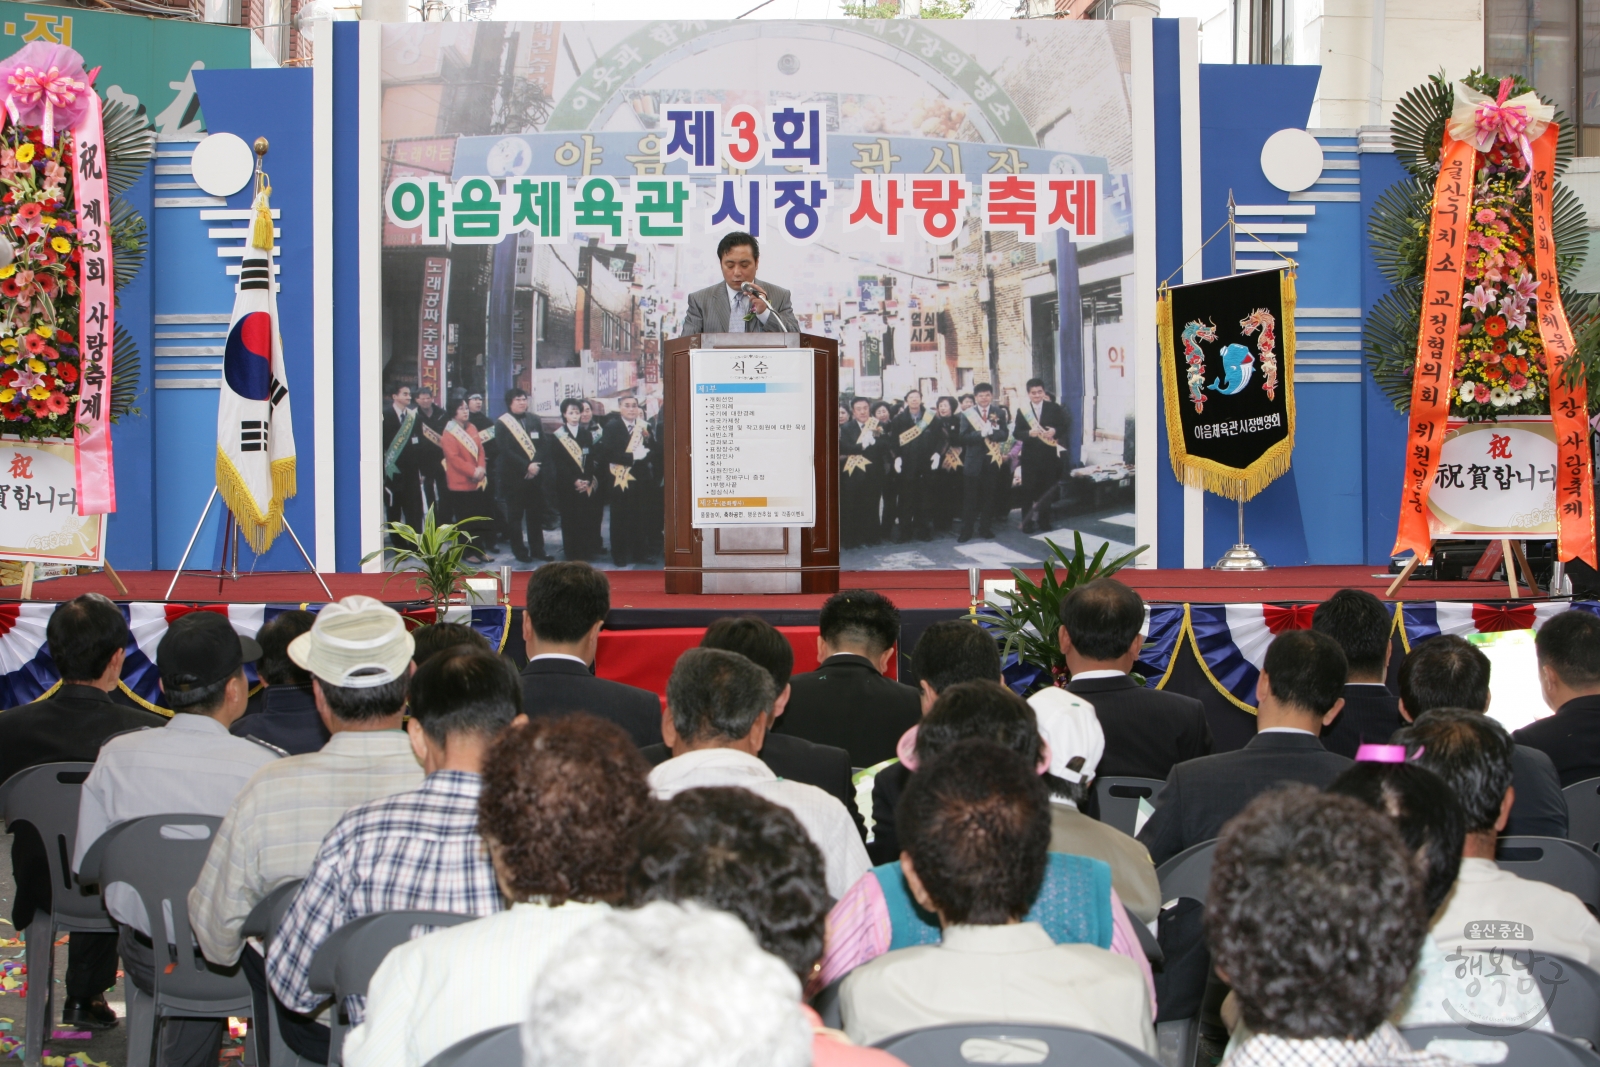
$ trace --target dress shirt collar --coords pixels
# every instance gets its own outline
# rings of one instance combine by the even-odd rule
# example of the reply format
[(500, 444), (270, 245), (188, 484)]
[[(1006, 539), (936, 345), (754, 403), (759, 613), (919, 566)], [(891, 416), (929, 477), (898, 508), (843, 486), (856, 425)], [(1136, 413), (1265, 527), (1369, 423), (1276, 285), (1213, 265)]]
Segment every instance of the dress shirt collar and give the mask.
[(228, 729), (215, 719), (208, 715), (178, 712), (174, 714), (164, 728), (181, 732), (208, 733), (220, 736), (230, 736)]
[(1257, 735), (1278, 734), (1296, 734), (1311, 737), (1319, 736), (1309, 731), (1298, 728), (1290, 727), (1273, 727), (1269, 728), (1258, 729)]
[(568, 654), (562, 653), (544, 653), (532, 657), (529, 662), (536, 662), (544, 660), (567, 660), (578, 664), (582, 666), (587, 670), (590, 665), (581, 658)]
[(846, 665), (856, 665), (863, 666), (877, 674), (876, 669), (871, 660), (859, 654), (846, 652), (838, 652), (829, 656), (819, 664), (819, 668), (831, 666), (836, 667)]
[(392, 755), (402, 751), (410, 752), (409, 736), (401, 729), (386, 730), (359, 731), (345, 730), (334, 733), (319, 751), (342, 756), (367, 757)]
[(953, 925), (943, 931), (942, 942), (944, 948), (958, 952), (993, 954), (1013, 954), (1051, 949), (1055, 943), (1041, 925), (1035, 922), (1021, 922), (1007, 925)]
[(1493, 860), (1464, 856), (1461, 861), (1458, 873), (1458, 882), (1482, 882), (1492, 880), (1500, 876), (1503, 872)]
[(1345, 687), (1358, 687), (1388, 690), (1387, 684), (1383, 682), (1347, 682)]
[(673, 758), (657, 766), (650, 775), (653, 784), (669, 788), (677, 781), (703, 776), (713, 776), (760, 782), (778, 781), (778, 777), (766, 764), (757, 757), (733, 748), (715, 747), (695, 750)]
[(1038, 422), (1042, 416), (1042, 402), (1030, 404), (1030, 406), (1033, 416), (1035, 422)]
[(475, 801), (481, 793), (482, 783), (482, 776), (478, 773), (456, 770), (439, 770), (427, 776), (417, 791), (420, 793), (455, 797)]
[(1108, 669), (1102, 669), (1079, 672), (1071, 676), (1071, 681), (1119, 678), (1127, 677), (1126, 672)]
[(725, 284), (725, 288), (727, 289), (730, 308), (736, 307), (738, 299), (743, 294), (739, 288)]

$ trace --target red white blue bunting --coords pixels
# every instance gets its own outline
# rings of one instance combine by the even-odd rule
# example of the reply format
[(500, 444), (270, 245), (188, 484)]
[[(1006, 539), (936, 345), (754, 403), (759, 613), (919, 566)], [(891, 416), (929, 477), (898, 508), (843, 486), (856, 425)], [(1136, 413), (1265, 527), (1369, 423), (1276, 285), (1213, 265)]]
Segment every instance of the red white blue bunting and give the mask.
[[(208, 605), (132, 602), (119, 604), (132, 632), (121, 680), (122, 692), (135, 702), (156, 712), (167, 713), (160, 705), (159, 677), (155, 665), (156, 649), (172, 622), (191, 611), (204, 610), (226, 615), (236, 632), (253, 638), (266, 623), (286, 611), (302, 608), (315, 612), (321, 605), (275, 604), (222, 604)], [(60, 683), (59, 673), (51, 659), (45, 637), (49, 619), (57, 605), (51, 602), (0, 603), (0, 710), (31, 702), (48, 694)], [(501, 605), (447, 608), (444, 621), (469, 623), (497, 649), (503, 649), (509, 628), (510, 609)], [(413, 628), (437, 621), (433, 606), (418, 604), (397, 606)], [(253, 686), (257, 680), (252, 666), (245, 669)]]

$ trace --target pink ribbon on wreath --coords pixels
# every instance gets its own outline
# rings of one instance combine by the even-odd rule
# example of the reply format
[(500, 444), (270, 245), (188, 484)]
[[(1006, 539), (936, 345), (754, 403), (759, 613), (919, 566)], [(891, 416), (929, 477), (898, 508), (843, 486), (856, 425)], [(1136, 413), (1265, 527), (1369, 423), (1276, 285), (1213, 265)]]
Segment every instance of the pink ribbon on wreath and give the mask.
[(18, 125), (40, 125), (45, 143), (54, 146), (57, 125), (65, 128), (76, 124), (88, 108), (89, 79), (84, 69), (82, 57), (71, 48), (40, 41), (30, 43), (0, 64), (6, 91), (4, 106), (12, 122)]
[(1527, 185), (1534, 168), (1532, 141), (1541, 134), (1554, 117), (1554, 107), (1542, 102), (1536, 92), (1526, 92), (1514, 98), (1508, 98), (1515, 81), (1510, 76), (1501, 80), (1496, 97), (1492, 98), (1460, 83), (1455, 86), (1455, 100), (1447, 128), (1451, 137), (1458, 141), (1469, 141), (1478, 152), (1489, 152), (1497, 140), (1518, 146), (1528, 172), (1522, 184)]

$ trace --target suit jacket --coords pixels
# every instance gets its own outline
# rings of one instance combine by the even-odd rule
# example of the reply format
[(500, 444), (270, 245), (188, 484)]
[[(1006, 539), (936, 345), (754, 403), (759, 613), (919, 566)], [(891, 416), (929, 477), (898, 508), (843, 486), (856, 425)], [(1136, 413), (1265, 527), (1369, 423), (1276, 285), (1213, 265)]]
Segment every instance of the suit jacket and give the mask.
[(1543, 751), (1551, 760), (1558, 773), (1563, 788), (1576, 782), (1600, 776), (1600, 694), (1576, 698), (1562, 705), (1554, 715), (1537, 721), (1515, 732), (1514, 739), (1518, 744)]
[(1301, 782), (1322, 790), (1354, 762), (1325, 750), (1319, 739), (1305, 733), (1258, 733), (1242, 750), (1212, 755), (1178, 764), (1169, 773), (1166, 786), (1154, 798), (1155, 811), (1137, 837), (1145, 844), (1157, 866), (1191, 846), (1218, 837), (1223, 825), (1258, 795), (1288, 782)]
[(891, 422), (890, 431), (895, 449), (903, 460), (902, 475), (925, 475), (931, 472), (931, 455), (936, 452), (942, 453), (944, 445), (943, 421), (936, 416), (929, 420), (928, 426), (910, 441), (904, 444), (899, 443), (901, 435), (910, 431), (918, 423), (906, 407)]
[(646, 421), (646, 435), (642, 443), (647, 453), (643, 459), (636, 459), (628, 447), (632, 434), (619, 413), (608, 418), (598, 447), (599, 457), (599, 471), (613, 491), (618, 491), (609, 467), (616, 465), (628, 467), (636, 480), (624, 492), (632, 492), (642, 496), (657, 480), (655, 472), (661, 461), (661, 445), (656, 428)]
[[(831, 746), (814, 744), (802, 738), (768, 731), (759, 757), (778, 777), (817, 787), (838, 799), (850, 813), (860, 834), (865, 838), (865, 825), (856, 802), (849, 755), (845, 750)], [(671, 752), (665, 744), (652, 744), (640, 750), (652, 766), (658, 766), (671, 758)]]
[(1343, 694), (1345, 704), (1339, 715), (1332, 724), (1324, 727), (1321, 734), (1323, 745), (1331, 752), (1353, 759), (1361, 743), (1384, 744), (1405, 724), (1399, 712), (1398, 699), (1382, 684), (1346, 684)]
[[(521, 416), (511, 415), (523, 427), (534, 449), (534, 454), (530, 457), (509, 429), (497, 421), (495, 425), (496, 433), (489, 445), (490, 465), (496, 471), (496, 490), (503, 497), (510, 498), (518, 491), (528, 496), (535, 496), (543, 492), (547, 474), (551, 473), (550, 444), (540, 418), (529, 411)], [(528, 465), (536, 462), (541, 465), (539, 474), (530, 479), (526, 475)]]
[[(680, 331), (680, 337), (703, 332), (713, 333), (728, 332), (731, 310), (731, 303), (727, 285), (720, 281), (713, 285), (689, 294), (687, 311)], [(790, 332), (798, 330), (797, 321), (792, 310), (790, 292), (786, 289), (758, 279), (757, 283), (767, 294), (767, 302), (772, 313), (764, 324), (759, 319), (747, 323), (747, 332)]]
[[(42, 764), (58, 762), (95, 762), (102, 744), (112, 736), (138, 729), (165, 726), (166, 719), (153, 713), (120, 705), (101, 689), (84, 685), (64, 685), (51, 697), (0, 713), (0, 782), (23, 770)], [(20, 930), (32, 921), (35, 911), (49, 908), (52, 900), (48, 864), (41, 837), (30, 825), (18, 825), (12, 839), (12, 864), (16, 885), (12, 922)]]
[[(884, 477), (893, 465), (893, 434), (870, 417), (865, 427), (852, 418), (839, 428), (839, 446), (841, 479), (852, 483), (861, 479), (876, 481)], [(868, 467), (846, 477), (843, 473), (848, 456), (863, 455), (870, 462)], [(873, 434), (872, 444), (863, 447), (861, 443), (864, 428)]]
[[(1060, 454), (1053, 447), (1040, 438), (1030, 435), (1035, 426), (1031, 401), (1024, 398), (1018, 404), (1013, 435), (1022, 445), (1021, 459), (1025, 467), (1029, 462), (1058, 463)], [(1066, 448), (1070, 421), (1060, 405), (1047, 399), (1041, 406), (1039, 428), (1055, 430), (1057, 443)]]
[(848, 750), (852, 767), (867, 767), (895, 757), (899, 738), (922, 718), (919, 691), (880, 675), (866, 658), (848, 653), (830, 657), (816, 670), (791, 676), (791, 697), (785, 713), (777, 722), (774, 730)]
[[(1067, 690), (1092, 704), (1105, 736), (1105, 749), (1095, 776), (1128, 776), (1165, 780), (1174, 765), (1211, 754), (1213, 741), (1201, 702), (1195, 698), (1138, 686), (1126, 675), (1116, 678), (1093, 678), (1070, 682)], [(1096, 794), (1091, 790), (1084, 811), (1098, 817)]]
[(570, 658), (531, 659), (522, 671), (523, 710), (530, 718), (585, 712), (612, 721), (623, 727), (640, 747), (662, 743), (660, 725), (662, 706), (658, 697), (649, 691), (593, 676), (589, 668)]
[[(963, 474), (968, 477), (978, 477), (987, 470), (992, 471), (997, 469), (990, 458), (987, 443), (1003, 444), (1008, 436), (1008, 422), (1005, 410), (996, 403), (991, 403), (989, 410), (990, 417), (999, 421), (984, 433), (980, 433), (973, 425), (966, 412), (959, 414), (958, 439), (963, 449)], [(978, 410), (975, 405), (970, 410)]]
[[(427, 443), (423, 437), (423, 417), (421, 411), (415, 411), (416, 417), (413, 421), (410, 436), (396, 459), (396, 464), (401, 476), (413, 477), (417, 472), (419, 463), (422, 458), (422, 445)], [(398, 433), (401, 425), (401, 417), (396, 414), (393, 404), (386, 400), (383, 406), (382, 435), (379, 454), (380, 460)]]
[(299, 755), (319, 751), (331, 737), (316, 708), (311, 688), (289, 685), (272, 685), (263, 689), (261, 707), (243, 716), (230, 727), (230, 733), (237, 737), (252, 738), (280, 749), (287, 755)]
[(1516, 794), (1504, 834), (1509, 835), (1567, 837), (1569, 813), (1560, 778), (1551, 757), (1541, 750), (1517, 743), (1513, 753), (1513, 788)]

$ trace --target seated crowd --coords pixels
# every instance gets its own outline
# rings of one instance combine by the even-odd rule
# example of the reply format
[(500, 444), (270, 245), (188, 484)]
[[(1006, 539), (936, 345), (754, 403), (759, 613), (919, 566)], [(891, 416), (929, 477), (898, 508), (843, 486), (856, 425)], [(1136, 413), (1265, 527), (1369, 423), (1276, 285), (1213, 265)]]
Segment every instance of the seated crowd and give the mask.
[[(436, 624), (411, 631), (393, 608), (363, 596), (277, 616), (251, 639), (215, 612), (191, 611), (171, 623), (154, 656), (169, 719), (114, 699), (131, 635), (118, 607), (94, 594), (61, 605), (45, 635), (64, 682), (46, 699), (0, 714), (0, 781), (40, 763), (90, 761), (70, 864), (76, 873), (106, 833), (140, 816), (191, 813), (221, 818), (187, 907), (196, 945), (216, 967), (238, 966), (287, 1046), (308, 1062), (328, 1063), (334, 1016), (347, 1023), (341, 1059), (352, 1067), (420, 1067), (465, 1037), (519, 1025), (525, 1063), (542, 1067), (891, 1065), (902, 1061), (870, 1044), (948, 1022), (1034, 1024), (1087, 1030), (1155, 1058), (1158, 1023), (1196, 1018), (1226, 1064), (1377, 1067), (1455, 1062), (1408, 1045), (1403, 1026), (1468, 1022), (1553, 1029), (1536, 981), (1491, 998), (1460, 962), (1481, 949), (1553, 958), (1600, 968), (1600, 923), (1577, 896), (1496, 866), (1503, 833), (1566, 836), (1565, 785), (1600, 775), (1600, 617), (1575, 609), (1548, 619), (1536, 639), (1542, 693), (1555, 714), (1512, 734), (1490, 717), (1490, 661), (1470, 642), (1446, 635), (1418, 644), (1392, 672), (1391, 614), (1372, 594), (1344, 589), (1316, 609), (1310, 629), (1280, 632), (1260, 663), (1254, 737), (1237, 751), (1216, 752), (1205, 706), (1137, 678), (1145, 605), (1125, 584), (1098, 578), (1063, 598), (1058, 639), (1071, 682), (1020, 697), (1007, 686), (996, 638), (965, 619), (933, 623), (907, 643), (914, 687), (895, 680), (902, 622), (891, 601), (868, 589), (839, 592), (821, 609), (817, 670), (796, 674), (791, 640), (755, 615), (718, 620), (677, 662), (661, 695), (595, 677), (592, 666), (611, 598), (606, 577), (583, 563), (547, 563), (529, 578), (522, 632), (529, 659), (520, 671), (468, 625)], [(63, 1022), (98, 1029), (118, 1022), (104, 997), (121, 965), (136, 990), (153, 991), (165, 941), (134, 886), (116, 881), (102, 888), (117, 934), (70, 934)], [(342, 926), (394, 910), (442, 912), (471, 919), (418, 934), (385, 955), (363, 994), (334, 1005), (312, 980), (313, 959)], [(18, 928), (51, 907), (52, 887), (40, 835), (20, 825), (11, 843)], [(178, 1067), (216, 1065), (225, 1021), (177, 1016), (159, 1026), (161, 1062)], [(1163, 780), (1135, 837), (1101, 820), (1093, 783), (1111, 775)], [(1202, 844), (1215, 849), (1205, 903), (1164, 901), (1156, 867)], [(247, 917), (278, 889), (299, 884), (266, 942), (245, 935)]]

